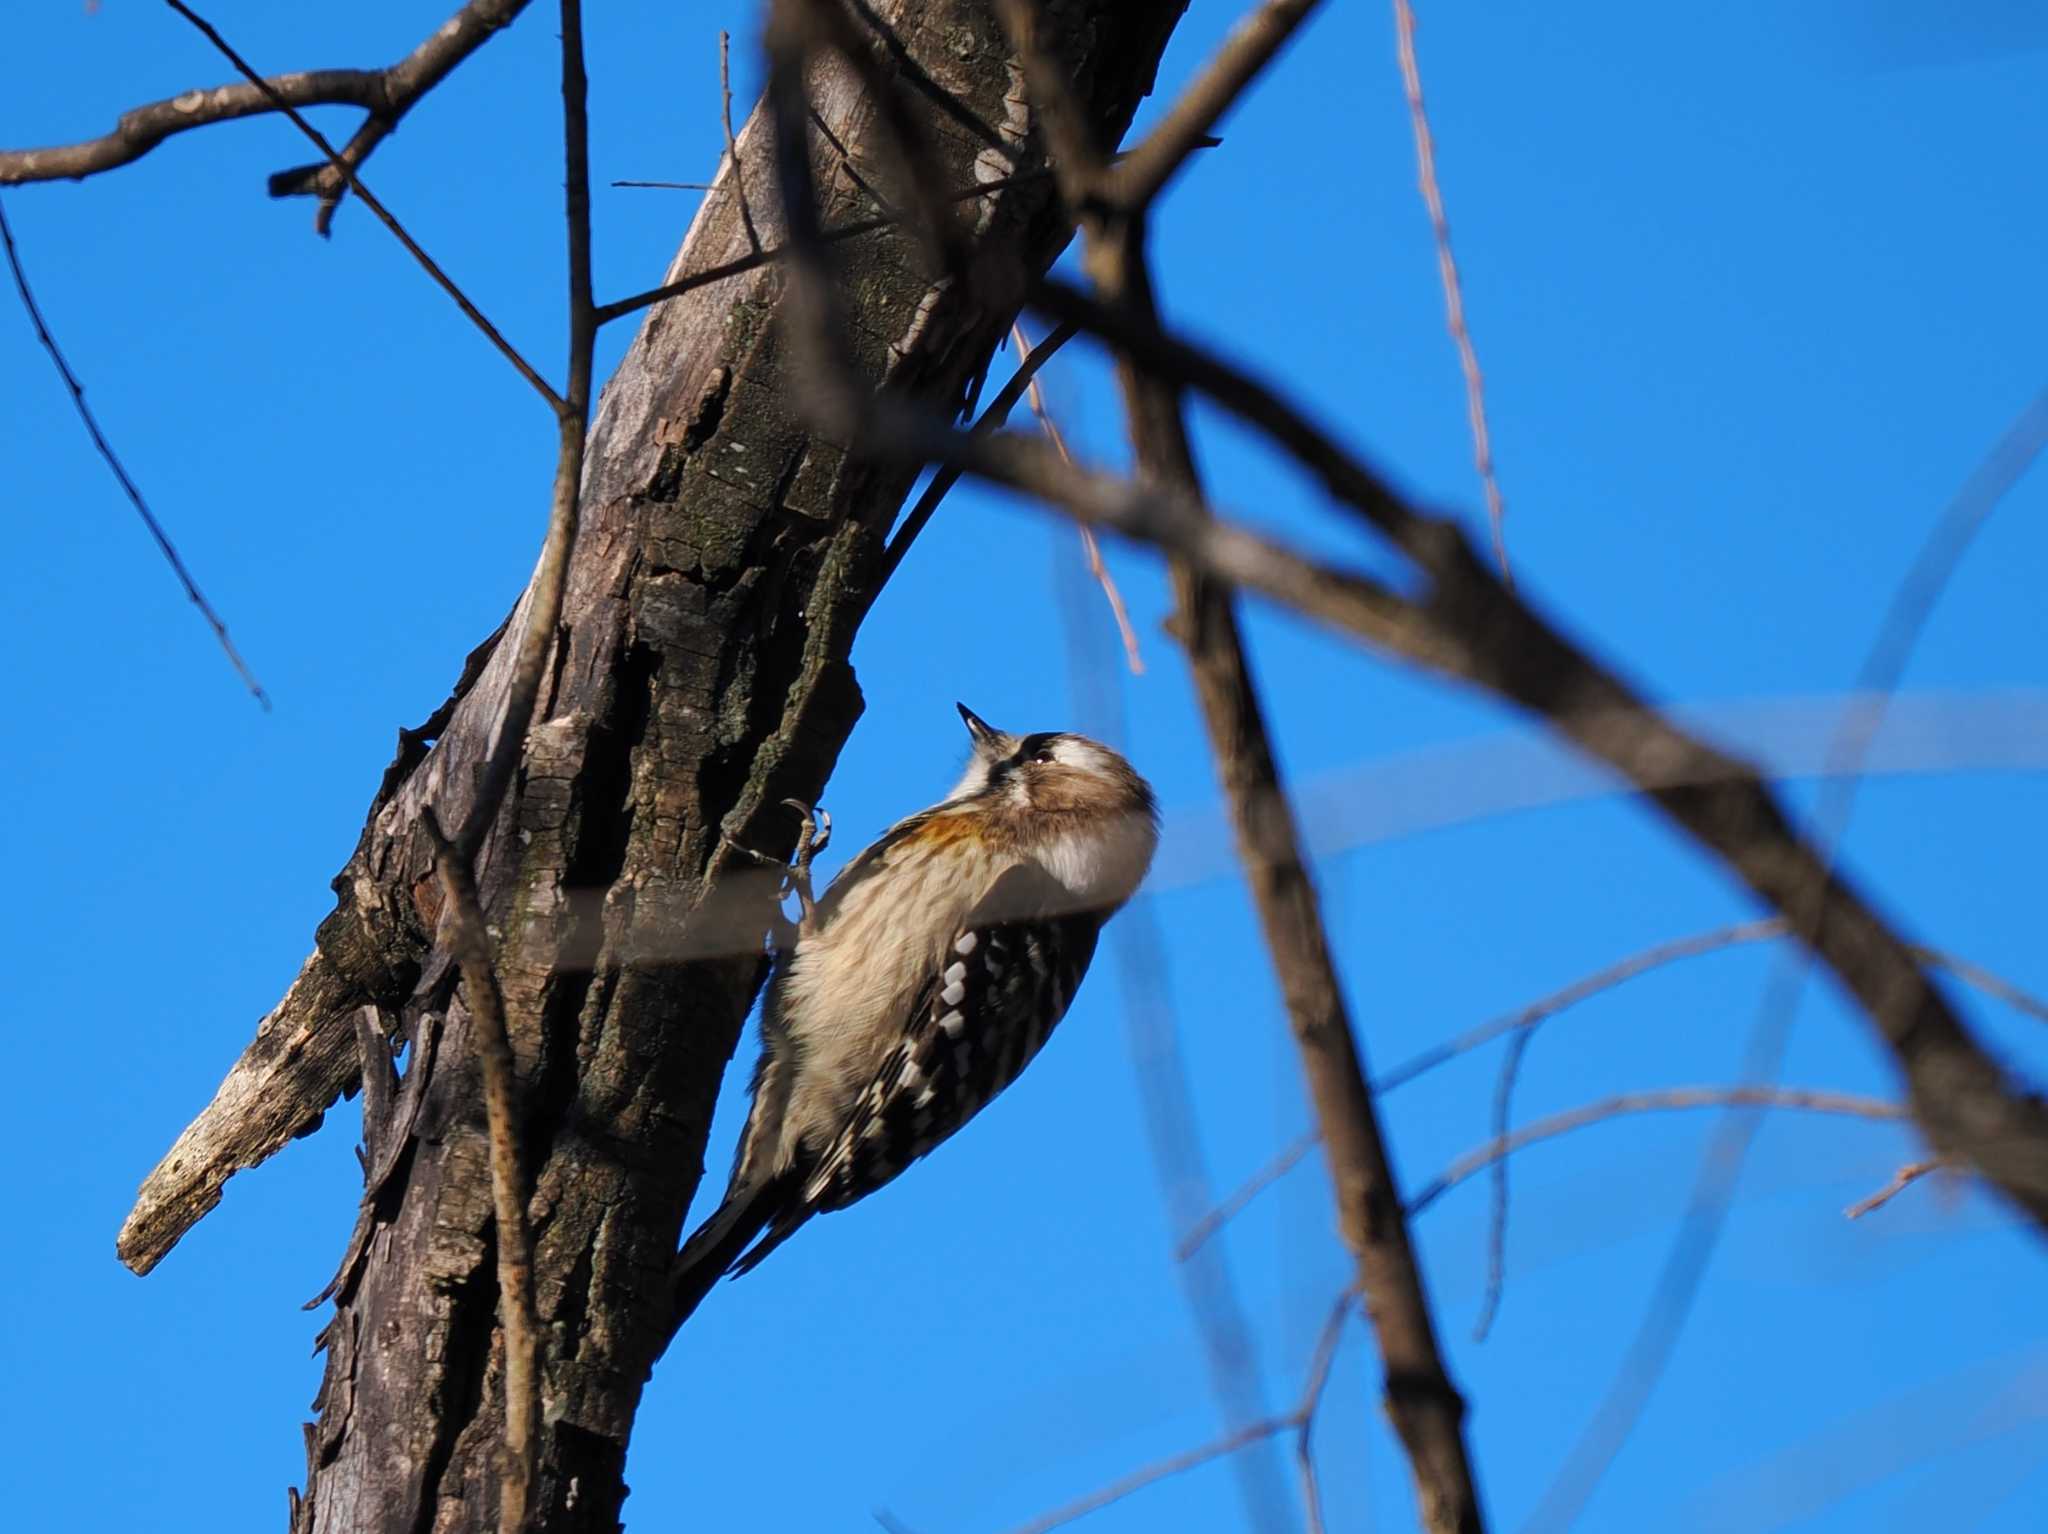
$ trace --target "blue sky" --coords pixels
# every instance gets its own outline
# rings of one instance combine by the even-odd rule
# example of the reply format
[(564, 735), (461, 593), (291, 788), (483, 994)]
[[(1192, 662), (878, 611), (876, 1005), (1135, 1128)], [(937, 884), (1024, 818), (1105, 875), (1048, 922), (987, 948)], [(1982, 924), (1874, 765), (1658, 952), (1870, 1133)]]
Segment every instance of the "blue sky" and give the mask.
[[(24, 318), (0, 314), (0, 485), (15, 543), (3, 579), (18, 655), (0, 793), (14, 808), (4, 920), (16, 1039), (6, 1140), (24, 1176), (0, 1287), (0, 1425), (20, 1527), (274, 1527), (319, 1371), (301, 1301), (324, 1283), (355, 1213), (354, 1107), (254, 1174), (145, 1282), (111, 1254), (135, 1185), (213, 1088), (304, 955), (399, 725), (421, 720), (526, 578), (543, 523), (554, 432), (537, 402), (358, 208), (321, 244), (306, 205), (267, 202), (262, 178), (307, 156), (287, 126), (265, 119), (188, 137), (107, 178), (4, 193), (42, 302), (107, 427), (278, 704), (266, 716), (240, 690), (86, 441)], [(1423, 7), (1421, 58), (1523, 587), (1640, 685), (1797, 767), (1937, 511), (2044, 378), (2048, 22), (2016, 0), (1950, 18), (1890, 0), (1654, 7)], [(1001, 1529), (1217, 1430), (1142, 1126), (1117, 977), (1105, 961), (1033, 1072), (947, 1151), (713, 1296), (657, 1373), (629, 1462), (629, 1527), (859, 1528), (882, 1505), (925, 1534)], [(1840, 1212), (1915, 1153), (1897, 1129), (1790, 1117), (1765, 1128), (1696, 1313), (1651, 1407), (1581, 1527), (2035, 1530), (2048, 1520), (2048, 1341), (2040, 1323), (2041, 1243), (1988, 1197), (1926, 1185), (1853, 1225)], [(1367, 1053), (1382, 1066), (1646, 945), (1752, 913), (1722, 873), (1591, 776), (1545, 807), (1543, 755), (1519, 720), (1254, 605), (1248, 625), (1288, 769), (1339, 807), (1314, 825), (1332, 930)], [(1384, 6), (1328, 7), (1173, 191), (1156, 225), (1163, 303), (1174, 321), (1259, 365), (1429, 502), (1470, 514), (1479, 500)], [(1997, 511), (1927, 629), (1907, 686), (1942, 703), (1885, 748), (1922, 768), (1870, 782), (1848, 847), (1852, 866), (1908, 931), (2048, 991), (2040, 950), (2048, 477), (2036, 475)], [(1417, 1227), (1495, 1526), (1519, 1528), (1599, 1400), (1645, 1306), (1709, 1123), (1690, 1115), (1612, 1123), (1528, 1152), (1517, 1164), (1509, 1292), (1489, 1341), (1469, 1339), (1486, 1265), (1484, 1190), (1454, 1192)], [(869, 706), (828, 793), (845, 852), (946, 787), (963, 748), (952, 700), (1026, 730), (1074, 722), (1055, 597), (1073, 532), (1017, 503), (962, 490), (923, 540), (855, 651)], [(1246, 901), (1212, 830), (1216, 791), (1150, 556), (1112, 548), (1149, 667), (1123, 684), (1131, 753), (1169, 805), (1169, 845), (1153, 902), (1211, 1179), (1234, 1185), (1307, 1123), (1297, 1073)], [(561, 274), (552, 20), (540, 6), (424, 105), (374, 161), (372, 183), (528, 354), (559, 374)], [(1754, 948), (1688, 962), (1584, 1006), (1536, 1042), (1518, 1102), (1530, 1119), (1625, 1089), (1731, 1080), (1772, 955)], [(756, 81), (749, 7), (619, 5), (592, 22), (598, 177), (702, 179), (718, 153), (716, 28), (732, 27), (742, 90)], [(0, 141), (14, 147), (98, 134), (124, 107), (224, 76), (203, 43), (162, 7), (24, 7), (0, 70)], [(1224, 1238), (1271, 1405), (1288, 1404), (1345, 1268), (1319, 1167), (1269, 1190)], [(1408, 1527), (1406, 1475), (1377, 1412), (1370, 1340), (1351, 1330), (1317, 1431), (1333, 1530)], [(377, 1), (321, 11), (221, 3), (209, 14), (260, 68), (385, 62), (415, 45), (442, 6)], [(1227, 423), (1199, 415), (1199, 447), (1218, 504), (1312, 548), (1383, 563), (1301, 478)], [(1486, 1136), (1493, 1053), (1391, 1096), (1386, 1119), (1410, 1187)], [(599, 293), (644, 288), (663, 269), (695, 206), (690, 194), (600, 190)], [(1883, 1095), (1895, 1085), (1856, 1017), (1819, 981), (1802, 1009), (1785, 1080)], [(1232, 1471), (1211, 1466), (1091, 1519), (1101, 1532), (1244, 1527)], [(1054, 408), (1085, 451), (1117, 462), (1117, 400), (1099, 360), (1076, 354), (1047, 370)], [(2048, 1076), (2041, 1025), (1959, 994), (1981, 1034), (2017, 1067)], [(1169, 52), (1162, 87), (1185, 80), (1240, 8), (1198, 0)], [(738, 1120), (729, 1100), (707, 1159), (721, 1166)]]

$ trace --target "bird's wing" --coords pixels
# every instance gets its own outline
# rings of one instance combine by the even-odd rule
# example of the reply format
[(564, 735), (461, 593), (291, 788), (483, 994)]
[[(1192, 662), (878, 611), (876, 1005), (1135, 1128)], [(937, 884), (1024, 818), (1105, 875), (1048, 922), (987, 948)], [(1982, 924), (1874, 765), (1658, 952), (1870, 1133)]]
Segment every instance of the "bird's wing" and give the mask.
[(805, 1184), (803, 1200), (819, 1210), (844, 1207), (879, 1187), (960, 1128), (1020, 1074), (1063, 1015), (1090, 963), (1103, 917), (1099, 912), (1044, 914), (1065, 896), (1040, 870), (1030, 866), (1012, 869), (996, 881), (949, 944), (943, 965), (924, 985), (905, 1036), (874, 1076), (848, 1123)]
[(813, 1214), (848, 1206), (882, 1186), (963, 1126), (1021, 1073), (1064, 1014), (1088, 967), (1105, 912), (1043, 914), (1068, 897), (1036, 867), (1019, 867), (999, 877), (950, 942), (945, 962), (920, 990), (904, 1037), (876, 1071), (844, 1128), (758, 1243), (732, 1267), (736, 1276), (751, 1269)]

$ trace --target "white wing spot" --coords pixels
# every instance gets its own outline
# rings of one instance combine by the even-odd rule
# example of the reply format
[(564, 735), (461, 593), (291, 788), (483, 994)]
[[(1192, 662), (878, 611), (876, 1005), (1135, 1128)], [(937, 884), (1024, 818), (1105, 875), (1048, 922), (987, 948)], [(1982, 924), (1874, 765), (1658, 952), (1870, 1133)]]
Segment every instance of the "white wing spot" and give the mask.
[(972, 931), (968, 931), (961, 934), (954, 946), (956, 953), (964, 957), (973, 954), (978, 945), (978, 935)]
[(913, 1107), (921, 1110), (927, 1107), (934, 1099), (937, 1091), (933, 1085), (927, 1084), (919, 1093), (913, 1103)]
[(940, 1021), (939, 1026), (949, 1037), (958, 1039), (964, 1031), (965, 1025), (964, 1015), (957, 1009), (945, 1015)]
[(948, 986), (954, 986), (963, 983), (966, 976), (966, 965), (960, 962), (956, 962), (946, 970), (942, 978)]
[(923, 1073), (915, 1058), (906, 1058), (903, 1062), (898, 1075), (898, 1090), (907, 1090), (925, 1080)]
[(947, 985), (941, 996), (942, 1002), (950, 1007), (956, 1007), (963, 1001), (965, 994), (964, 984), (957, 980)]

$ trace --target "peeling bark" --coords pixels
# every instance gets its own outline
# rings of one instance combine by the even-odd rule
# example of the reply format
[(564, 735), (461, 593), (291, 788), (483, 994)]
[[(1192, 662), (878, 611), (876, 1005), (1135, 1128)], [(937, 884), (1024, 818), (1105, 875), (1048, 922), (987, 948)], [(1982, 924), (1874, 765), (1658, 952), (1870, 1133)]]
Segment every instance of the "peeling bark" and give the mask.
[[(804, 427), (777, 324), (781, 279), (772, 264), (655, 307), (598, 406), (562, 628), (519, 776), (477, 864), (493, 928), (523, 1098), (544, 1367), (538, 1528), (606, 1532), (619, 1526), (626, 1446), (644, 1382), (665, 1338), (667, 1271), (699, 1176), (714, 1098), (761, 978), (766, 883), (728, 898), (720, 835), (769, 852), (791, 845), (796, 822), (778, 801), (817, 798), (863, 704), (847, 655), (873, 595), (885, 533), (913, 478), (902, 467), (866, 464)], [(307, 1433), (307, 1493), (293, 1499), (293, 1534), (413, 1534), (494, 1528), (502, 1405), (490, 1191), (476, 1068), (451, 964), (432, 939), (440, 910), (419, 810), (460, 823), (501, 711), (512, 655), (487, 640), (442, 711), (402, 739), (303, 971), (206, 1110), (151, 1175), (120, 1238), (122, 1260), (146, 1272), (212, 1204), (226, 1178), (311, 1127), (372, 1060), (365, 1202), (334, 1285), (325, 1377)], [(1070, 230), (1028, 144), (1021, 89), (986, 0), (856, 5), (953, 186), (1012, 178), (1005, 190), (963, 205), (977, 280), (935, 281), (912, 234), (887, 228), (836, 246), (857, 359), (866, 378), (931, 405), (959, 403), (1013, 318), (1015, 295), (1059, 253)], [(1079, 89), (1105, 142), (1120, 136), (1145, 90), (1182, 0), (1078, 0), (1058, 7)], [(838, 67), (815, 74), (816, 110), (864, 172), (857, 177), (821, 142), (826, 225), (872, 214), (874, 111)], [(747, 254), (749, 240), (729, 163), (687, 237), (669, 280)], [(749, 188), (772, 186), (767, 128), (757, 113), (738, 140)], [(407, 1050), (405, 1078), (393, 1086), (381, 1053), (387, 1020)], [(777, 244), (780, 215), (757, 194), (752, 227)]]

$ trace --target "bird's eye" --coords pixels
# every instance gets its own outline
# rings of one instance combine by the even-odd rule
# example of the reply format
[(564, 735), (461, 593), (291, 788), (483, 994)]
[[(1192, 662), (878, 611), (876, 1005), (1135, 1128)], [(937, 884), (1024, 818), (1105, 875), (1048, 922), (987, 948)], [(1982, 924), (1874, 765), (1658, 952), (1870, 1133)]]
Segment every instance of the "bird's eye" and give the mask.
[(1052, 750), (1048, 749), (1042, 749), (1031, 758), (1034, 763), (1049, 764), (1055, 763), (1057, 759)]

